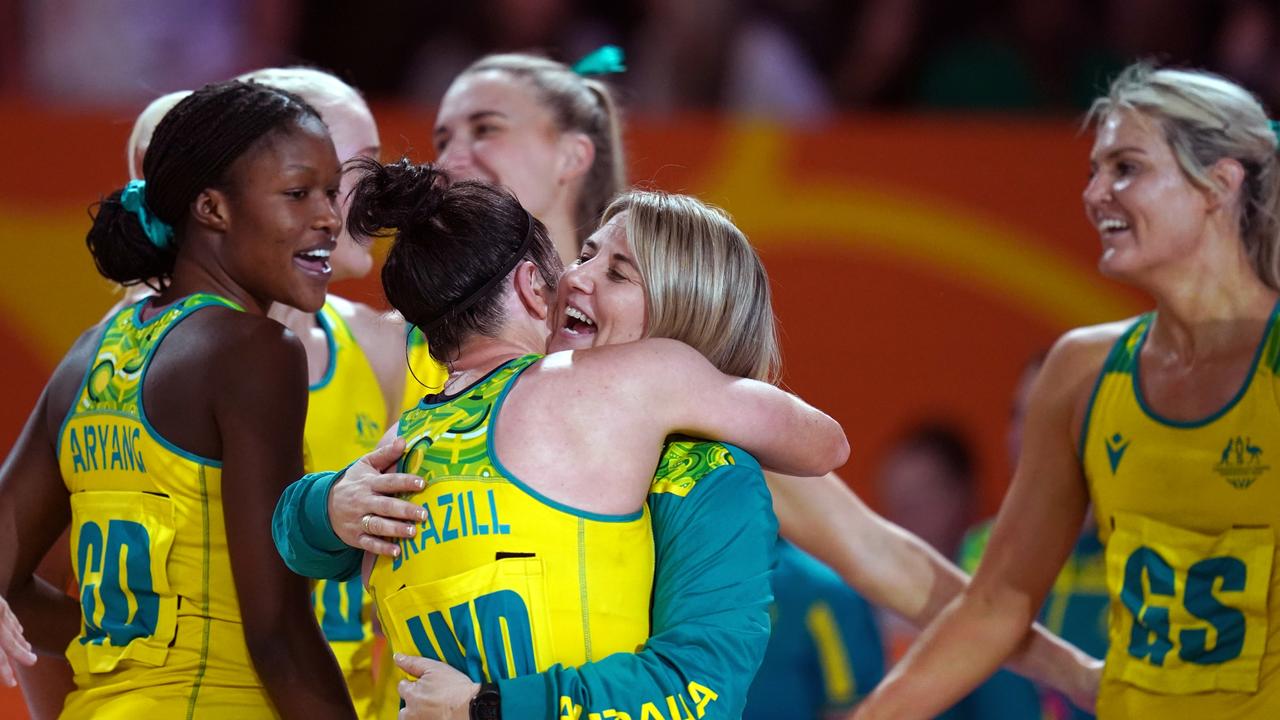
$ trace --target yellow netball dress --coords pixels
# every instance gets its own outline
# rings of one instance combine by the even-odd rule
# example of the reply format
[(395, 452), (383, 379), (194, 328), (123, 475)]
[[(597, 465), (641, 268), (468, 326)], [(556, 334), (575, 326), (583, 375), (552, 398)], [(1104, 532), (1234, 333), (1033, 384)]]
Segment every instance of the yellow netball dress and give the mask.
[[(372, 450), (383, 435), (388, 409), (375, 373), (343, 317), (350, 302), (330, 295), (316, 317), (328, 340), (328, 365), (323, 378), (309, 388), (309, 402), (304, 434), (307, 472), (340, 469)], [(318, 621), (342, 670), (358, 715), (362, 718), (377, 717), (373, 672), (374, 635), (372, 625), (372, 603), (358, 579), (347, 582), (318, 581), (314, 590), (313, 601)]]
[(1221, 410), (1194, 423), (1163, 419), (1143, 402), (1138, 358), (1154, 316), (1143, 316), (1118, 339), (1099, 377), (1082, 434), (1083, 463), (1097, 515), (1100, 538), (1106, 545), (1110, 643), (1098, 705), (1101, 718), (1280, 718), (1280, 601), (1276, 571), (1277, 530), (1280, 526), (1280, 334), (1273, 311), (1250, 372), (1238, 394)]
[(393, 650), (445, 661), (477, 681), (536, 673), (558, 663), (573, 667), (618, 652), (634, 652), (648, 637), (654, 547), (648, 509), (624, 516), (594, 514), (568, 508), (540, 495), (506, 470), (494, 452), (493, 438), (502, 401), (521, 373), (540, 358), (530, 355), (505, 364), (477, 383), (441, 403), (423, 403), (400, 418), (399, 434), (408, 442), (400, 470), (424, 477), (426, 488), (407, 497), (429, 511), (414, 537), (402, 541), (399, 557), (377, 557), (369, 583), (383, 627)]
[(408, 369), (406, 374), (404, 395), (400, 410), (404, 412), (415, 408), (426, 394), (441, 392), (448, 377), (448, 371), (430, 355), (425, 335), (416, 327), (409, 327), (406, 339), (406, 353)]
[(246, 644), (228, 552), (223, 511), (220, 461), (188, 453), (159, 436), (146, 418), (142, 394), (146, 372), (157, 347), (172, 328), (196, 311), (212, 306), (238, 308), (228, 300), (210, 295), (194, 295), (177, 302), (144, 323), (138, 316), (147, 301), (125, 308), (106, 323), (106, 329), (75, 402), (58, 436), (58, 458), (72, 507), (71, 551), (82, 603), (82, 630), (65, 652), (75, 672), (77, 688), (68, 698), (62, 716), (74, 718), (235, 718), (274, 717), (272, 705), (253, 668)]

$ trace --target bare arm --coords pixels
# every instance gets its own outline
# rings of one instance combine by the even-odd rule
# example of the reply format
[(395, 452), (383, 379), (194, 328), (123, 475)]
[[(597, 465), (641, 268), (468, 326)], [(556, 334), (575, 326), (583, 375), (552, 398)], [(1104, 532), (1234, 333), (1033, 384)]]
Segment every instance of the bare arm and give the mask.
[[(18, 669), (34, 715), (38, 717), (49, 708), (61, 709), (63, 698), (71, 688), (69, 667), (63, 657), (66, 646), (80, 630), (80, 610), (78, 602), (34, 573), (56, 544), (66, 554), (66, 546), (57, 542), (71, 522), (69, 500), (57, 461), (56, 436), (62, 420), (69, 409), (87, 364), (98, 329), (85, 332), (58, 368), (40, 396), (18, 439), (0, 471), (0, 595), (6, 599), (13, 614), (4, 613), (9, 641), (0, 652), (11, 660), (28, 665), (37, 658), (27, 653), (34, 648), (40, 655), (38, 668)], [(51, 564), (65, 571), (70, 555), (50, 558)], [(20, 634), (25, 627), (25, 639), (12, 636), (15, 625)]]
[[(851, 586), (876, 605), (898, 613), (918, 629), (923, 629), (970, 584), (968, 576), (924, 541), (869, 509), (834, 473), (821, 478), (802, 478), (766, 473), (779, 521), (780, 534), (833, 568)], [(1088, 657), (1038, 624), (1030, 628), (1024, 648), (1012, 657), (1007, 665), (1025, 676), (1050, 685), (1078, 700), (1079, 672), (1095, 665)]]
[(221, 390), (214, 398), (214, 408), (223, 450), (223, 504), (232, 572), (240, 602), (244, 632), (254, 666), (278, 712), (285, 718), (355, 717), (341, 673), (318, 628), (311, 607), (307, 580), (290, 572), (274, 549), (271, 536), (272, 511), (285, 486), (302, 474), (301, 446), (307, 396), (306, 362), (302, 345), (275, 322), (264, 320), (232, 342), (221, 344), (216, 366)]
[(583, 366), (601, 379), (593, 385), (610, 390), (622, 409), (649, 417), (664, 434), (679, 433), (731, 443), (749, 451), (764, 467), (796, 475), (818, 476), (832, 470), (846, 462), (850, 450), (843, 431), (834, 419), (789, 393), (766, 383), (723, 374), (698, 352), (681, 342), (657, 338), (586, 351)]
[[(999, 514), (988, 549), (971, 585), (939, 615), (904, 659), (859, 709), (858, 718), (927, 718), (945, 709), (993, 672), (1014, 651), (1030, 649), (1039, 642), (1026, 633), (1074, 542), (1087, 507), (1088, 493), (1075, 452), (1073, 429), (1106, 350), (1094, 342), (1075, 342), (1068, 336), (1053, 349), (1031, 396), (1023, 450), (1012, 485)], [(1030, 668), (1041, 673), (1050, 669), (1034, 658)]]
[[(63, 653), (56, 655), (44, 654), (33, 666), (17, 667), (18, 682), (21, 688), (32, 720), (42, 720), (56, 718), (60, 715), (65, 697), (75, 688), (73, 672)], [(74, 574), (69, 546), (69, 531), (64, 531), (38, 566), (36, 572), (37, 579), (48, 582), (55, 590), (63, 591), (74, 586)]]

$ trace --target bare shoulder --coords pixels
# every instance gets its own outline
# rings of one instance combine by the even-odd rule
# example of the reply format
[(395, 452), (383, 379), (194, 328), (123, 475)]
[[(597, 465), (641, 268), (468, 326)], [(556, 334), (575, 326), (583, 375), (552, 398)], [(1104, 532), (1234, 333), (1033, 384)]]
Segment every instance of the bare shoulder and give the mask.
[(572, 355), (572, 365), (585, 371), (617, 373), (623, 371), (632, 373), (661, 372), (665, 375), (687, 370), (700, 369), (710, 367), (709, 361), (696, 350), (681, 341), (664, 338), (648, 338), (632, 342), (554, 354), (559, 355)]
[(1092, 378), (1100, 371), (1115, 343), (1134, 322), (1134, 318), (1079, 328), (1068, 331), (1055, 342), (1046, 359), (1044, 373), (1059, 382), (1082, 378)]
[(86, 329), (76, 340), (71, 348), (56, 367), (49, 381), (44, 401), (44, 411), (49, 422), (51, 435), (56, 435), (57, 428), (70, 410), (80, 389), (80, 385), (88, 371), (97, 349), (97, 344), (105, 330), (105, 321)]
[(365, 304), (330, 295), (327, 302), (342, 318), (350, 329), (356, 341), (366, 353), (383, 355), (390, 353), (398, 359), (403, 350), (406, 329), (403, 319), (398, 313), (389, 313), (381, 312)]
[(398, 411), (406, 370), (406, 325), (402, 316), (395, 312), (381, 312), (365, 304), (330, 295), (328, 299), (329, 305), (342, 317), (373, 370), (390, 411)]
[(258, 383), (246, 382), (250, 378), (274, 378), (278, 381), (293, 381), (300, 375), (302, 385), (305, 389), (306, 357), (302, 343), (292, 331), (271, 318), (220, 307), (210, 307), (202, 310), (174, 330), (182, 334), (178, 348), (184, 355), (183, 360), (205, 365), (207, 376), (220, 378), (219, 386), (232, 390), (242, 388), (248, 389), (258, 387)]
[(1044, 404), (1043, 411), (1061, 419), (1071, 430), (1071, 437), (1075, 437), (1081, 427), (1093, 389), (1111, 351), (1115, 344), (1135, 320), (1131, 319), (1078, 328), (1066, 332), (1051, 348), (1033, 391), (1032, 404)]

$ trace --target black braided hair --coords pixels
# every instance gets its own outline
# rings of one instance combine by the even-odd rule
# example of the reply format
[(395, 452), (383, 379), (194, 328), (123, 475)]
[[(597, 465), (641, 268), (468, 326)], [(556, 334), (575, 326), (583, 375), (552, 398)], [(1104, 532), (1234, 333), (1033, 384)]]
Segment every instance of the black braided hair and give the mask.
[(156, 247), (147, 237), (136, 217), (119, 203), (122, 189), (114, 191), (99, 203), (85, 241), (102, 276), (125, 285), (157, 279), (163, 284), (172, 272), (191, 204), (203, 189), (224, 186), (230, 165), (263, 137), (309, 118), (321, 119), (317, 111), (296, 95), (254, 82), (232, 81), (207, 85), (182, 100), (164, 116), (156, 128), (143, 161), (146, 203), (151, 212), (174, 229), (174, 236), (167, 248)]

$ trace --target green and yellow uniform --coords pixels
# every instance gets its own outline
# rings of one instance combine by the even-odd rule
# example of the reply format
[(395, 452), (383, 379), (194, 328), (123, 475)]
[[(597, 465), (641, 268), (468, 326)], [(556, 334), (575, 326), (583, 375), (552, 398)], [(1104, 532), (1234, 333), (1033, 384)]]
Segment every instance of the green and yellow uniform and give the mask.
[(836, 572), (785, 540), (777, 541), (778, 562), (771, 578), (775, 600), (771, 608), (772, 628), (766, 653), (749, 693), (743, 720), (773, 720), (777, 718), (816, 720), (846, 713), (884, 678), (884, 645), (870, 604), (845, 583)]
[(633, 652), (648, 637), (651, 584), (653, 580), (653, 539), (648, 508), (629, 515), (604, 515), (575, 510), (544, 497), (504, 468), (493, 448), (493, 431), (507, 392), (539, 357), (531, 355), (506, 363), (469, 388), (440, 402), (424, 402), (402, 416), (397, 433), (407, 441), (399, 470), (424, 477), (425, 489), (406, 497), (429, 512), (413, 537), (401, 541), (401, 553), (395, 558), (377, 557), (368, 584), (392, 650), (445, 661), (477, 681), (528, 675), (558, 664), (577, 665), (618, 652)]
[[(605, 655), (597, 643), (593, 662), (555, 664), (541, 672), (500, 679), (503, 717), (659, 720), (741, 718), (748, 690), (770, 639), (770, 575), (777, 536), (771, 498), (758, 463), (743, 450), (719, 443), (682, 440), (668, 443), (654, 478), (647, 503), (652, 519), (656, 568), (653, 585), (652, 634), (639, 650)], [(359, 573), (362, 551), (345, 546), (329, 525), (326, 496), (341, 472), (309, 474), (285, 489), (273, 515), (273, 535), (278, 552), (293, 571), (312, 577), (349, 578)], [(452, 656), (456, 662), (478, 657), (480, 644), (469, 631), (482, 616), (480, 612), (465, 613), (465, 606), (417, 623), (446, 638), (459, 627), (470, 642), (457, 637), (440, 647), (427, 636), (422, 645), (429, 657)], [(447, 516), (460, 502), (454, 498), (430, 506), (432, 534), (424, 523), (413, 548), (464, 541), (463, 526), (471, 536), (478, 534), (455, 513), (451, 534)], [(487, 529), (509, 523), (503, 508), (495, 518), (488, 514), (487, 496), (476, 496), (478, 517)], [(604, 589), (617, 593), (626, 589), (604, 582)], [(411, 654), (420, 652), (410, 632)], [(631, 553), (645, 548), (632, 545)], [(497, 552), (479, 560), (499, 557)]]
[(713, 720), (742, 718), (748, 690), (765, 655), (770, 636), (771, 570), (776, 559), (777, 523), (763, 473), (754, 458), (737, 447), (715, 442), (679, 440), (667, 444), (654, 478), (647, 503), (652, 514), (656, 561), (651, 636), (636, 653), (620, 653), (575, 667), (555, 666), (545, 672), (499, 681), (503, 717), (560, 719)]
[(1142, 316), (1117, 340), (1098, 379), (1081, 436), (1083, 465), (1096, 510), (1100, 538), (1106, 546), (1110, 642), (1098, 705), (1099, 717), (1182, 717), (1245, 718), (1280, 717), (1280, 594), (1277, 590), (1276, 532), (1280, 525), (1280, 470), (1271, 458), (1280, 451), (1280, 333), (1274, 311), (1242, 388), (1223, 409), (1195, 422), (1162, 418), (1143, 401), (1138, 358), (1155, 315)]
[(138, 315), (147, 301), (125, 308), (109, 320), (77, 397), (58, 435), (58, 462), (72, 502), (71, 551), (82, 603), (82, 630), (66, 650), (78, 687), (67, 699), (63, 716), (104, 718), (169, 717), (245, 718), (274, 716), (272, 705), (255, 672), (246, 645), (236, 588), (231, 570), (224, 519), (220, 460), (187, 453), (158, 435), (144, 412), (143, 389), (149, 365), (166, 334), (191, 314), (208, 307), (239, 309), (230, 301), (211, 295), (193, 295), (177, 302), (144, 323)]
[[(343, 317), (350, 302), (331, 295), (316, 317), (328, 341), (328, 364), (324, 376), (309, 388), (309, 402), (304, 433), (306, 468), (309, 472), (342, 468), (375, 448), (383, 433), (388, 411), (387, 403), (372, 367)], [(374, 635), (372, 624), (372, 601), (357, 578), (348, 582), (318, 581), (312, 595), (317, 619), (345, 677), (357, 714), (362, 718), (376, 718), (383, 693), (375, 690), (373, 672)]]

